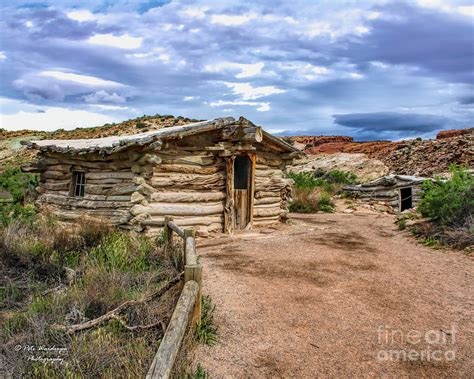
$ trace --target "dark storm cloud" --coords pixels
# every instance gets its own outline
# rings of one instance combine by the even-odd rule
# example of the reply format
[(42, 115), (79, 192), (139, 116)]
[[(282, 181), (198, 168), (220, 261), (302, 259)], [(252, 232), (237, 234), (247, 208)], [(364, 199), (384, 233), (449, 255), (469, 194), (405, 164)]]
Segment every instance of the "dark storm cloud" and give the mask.
[(466, 96), (462, 97), (459, 99), (459, 103), (463, 105), (474, 105), (474, 95), (470, 96)]
[(341, 114), (334, 114), (334, 122), (339, 125), (357, 130), (361, 132), (371, 133), (394, 132), (402, 132), (407, 135), (415, 135), (429, 133), (440, 129), (452, 122), (448, 118), (426, 114), (407, 114), (391, 112), (377, 112), (375, 113)]

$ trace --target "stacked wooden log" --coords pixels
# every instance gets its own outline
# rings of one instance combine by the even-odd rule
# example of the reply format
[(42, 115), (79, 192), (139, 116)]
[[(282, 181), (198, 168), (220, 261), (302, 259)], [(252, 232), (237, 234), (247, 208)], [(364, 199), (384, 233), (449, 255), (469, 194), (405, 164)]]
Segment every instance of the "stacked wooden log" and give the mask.
[[(106, 219), (115, 224), (126, 224), (130, 218), (129, 208), (133, 205), (130, 200), (131, 195), (135, 190), (132, 180), (134, 175), (131, 171), (132, 162), (128, 159), (128, 155), (109, 156), (106, 161), (97, 156), (90, 155), (86, 156), (65, 157), (61, 154), (49, 153), (41, 158), (38, 162), (41, 172), (39, 183), (37, 190), (40, 195), (37, 201), (41, 204), (49, 204), (55, 207), (55, 215), (64, 220), (72, 220), (80, 218), (82, 214), (87, 213), (88, 215)], [(74, 171), (84, 172), (87, 185), (87, 191), (83, 197), (71, 197), (72, 186), (72, 175)]]
[(191, 151), (183, 149), (169, 149), (159, 155), (162, 163), (153, 167), (153, 173), (149, 181), (152, 188), (152, 192), (147, 199), (147, 204), (138, 204), (132, 207), (131, 212), (135, 219), (140, 221), (141, 225), (146, 226), (149, 233), (156, 234), (163, 227), (165, 216), (172, 216), (178, 225), (195, 227), (198, 235), (206, 236), (213, 232), (222, 231), (225, 193), (225, 169), (224, 160), (215, 153), (203, 151)]
[(277, 154), (267, 152), (257, 153), (255, 172), (255, 193), (253, 222), (255, 226), (264, 225), (276, 223), (287, 217), (287, 200), (284, 195), (287, 191), (290, 183), (285, 177), (284, 171), (285, 163)]

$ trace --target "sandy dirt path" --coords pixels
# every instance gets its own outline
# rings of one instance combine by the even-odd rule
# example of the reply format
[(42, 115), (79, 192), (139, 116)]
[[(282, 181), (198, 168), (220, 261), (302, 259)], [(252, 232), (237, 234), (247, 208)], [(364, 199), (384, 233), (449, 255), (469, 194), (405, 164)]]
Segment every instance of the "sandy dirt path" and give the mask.
[(215, 316), (219, 339), (213, 347), (198, 345), (193, 362), (200, 363), (209, 373), (211, 378), (362, 377), (380, 376), (471, 377), (474, 373), (474, 259), (457, 252), (435, 250), (420, 245), (406, 232), (399, 232), (393, 222), (393, 216), (371, 213), (356, 212), (352, 214), (322, 214), (292, 217), (292, 226), (282, 225), (277, 231), (249, 232), (232, 237), (201, 242), (199, 250), (204, 264), (204, 293), (210, 295), (217, 307)]

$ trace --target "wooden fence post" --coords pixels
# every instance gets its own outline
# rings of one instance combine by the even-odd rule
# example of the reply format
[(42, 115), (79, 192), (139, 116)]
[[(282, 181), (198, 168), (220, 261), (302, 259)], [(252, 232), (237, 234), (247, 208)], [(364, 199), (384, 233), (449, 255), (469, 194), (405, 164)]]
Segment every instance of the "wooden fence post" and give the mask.
[(183, 254), (184, 260), (183, 260), (185, 267), (188, 263), (186, 260), (186, 241), (188, 237), (196, 237), (196, 231), (193, 229), (184, 229), (183, 246)]
[(195, 264), (193, 265), (185, 265), (185, 283), (191, 280), (197, 282), (199, 287), (198, 294), (196, 298), (196, 302), (194, 307), (193, 314), (192, 318), (193, 324), (197, 324), (201, 322), (202, 302), (202, 264)]
[(173, 237), (173, 230), (169, 227), (168, 223), (173, 220), (173, 218), (169, 216), (165, 216), (164, 221), (164, 226), (166, 235), (165, 246), (165, 256), (168, 257), (169, 252), (172, 245)]
[(185, 261), (185, 283), (188, 281), (193, 280), (197, 282), (199, 286), (198, 296), (197, 296), (195, 305), (194, 307), (192, 320), (194, 324), (198, 324), (201, 320), (202, 284), (202, 266), (197, 260), (196, 250), (195, 243), (195, 229), (184, 229)]

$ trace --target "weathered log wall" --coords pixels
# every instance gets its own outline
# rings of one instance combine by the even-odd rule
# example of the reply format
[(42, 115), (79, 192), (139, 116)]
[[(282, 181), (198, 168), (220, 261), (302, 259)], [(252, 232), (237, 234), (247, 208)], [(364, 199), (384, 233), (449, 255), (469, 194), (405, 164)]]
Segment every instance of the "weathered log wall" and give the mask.
[(155, 234), (159, 232), (163, 226), (165, 216), (172, 216), (178, 225), (195, 228), (198, 236), (206, 236), (214, 232), (223, 232), (223, 218), (225, 195), (225, 161), (215, 152), (210, 152), (203, 150), (191, 150), (185, 147), (174, 146), (159, 153), (162, 163), (154, 166), (149, 182), (153, 190), (147, 199), (147, 204), (137, 204), (131, 208), (131, 212), (134, 217), (141, 225), (147, 228), (148, 233)]
[[(130, 218), (131, 194), (137, 189), (132, 180), (135, 175), (131, 170), (133, 162), (128, 159), (128, 155), (111, 156), (106, 161), (97, 156), (89, 156), (71, 157), (53, 153), (42, 156), (38, 163), (42, 169), (37, 190), (39, 194), (38, 203), (52, 206), (56, 215), (63, 220), (73, 220), (78, 219), (84, 214), (106, 219), (115, 225), (126, 225)], [(86, 187), (85, 195), (81, 197), (70, 196), (72, 189), (72, 171), (81, 171), (85, 173)]]
[(400, 182), (392, 186), (364, 186), (356, 188), (344, 189), (363, 201), (370, 202), (383, 202), (398, 211), (400, 207), (400, 189), (408, 187), (412, 187), (412, 203), (414, 207), (420, 200), (423, 192), (421, 183), (414, 184), (410, 185), (409, 183)]
[(285, 161), (277, 154), (260, 150), (257, 154), (255, 172), (254, 214), (253, 219), (253, 223), (255, 226), (271, 224), (286, 220), (288, 212), (288, 204), (291, 194), (291, 180), (286, 179), (285, 168)]

